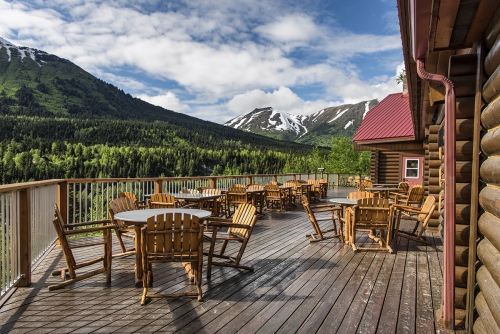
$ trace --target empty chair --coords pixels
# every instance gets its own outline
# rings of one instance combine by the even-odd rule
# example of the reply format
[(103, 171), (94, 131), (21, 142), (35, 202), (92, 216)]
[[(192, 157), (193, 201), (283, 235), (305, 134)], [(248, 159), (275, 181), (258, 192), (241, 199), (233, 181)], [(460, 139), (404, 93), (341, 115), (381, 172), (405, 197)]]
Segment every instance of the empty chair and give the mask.
[(175, 208), (179, 207), (179, 202), (177, 201), (176, 200), (174, 196), (167, 194), (163, 193), (159, 193), (157, 194), (152, 194), (149, 201), (148, 202), (148, 208)]
[[(311, 206), (306, 196), (302, 196), (302, 203), (312, 225), (314, 230), (313, 233), (306, 234), (306, 237), (310, 237), (310, 242), (317, 242), (323, 240), (334, 238), (339, 238), (341, 242), (344, 242), (343, 229), (342, 222), (339, 217), (341, 213), (342, 208), (336, 206), (332, 204), (324, 204), (311, 207)], [(319, 224), (324, 221), (331, 221), (332, 225), (332, 228), (322, 229)], [(317, 213), (329, 213), (328, 216), (317, 217)], [(338, 231), (337, 229), (336, 221), (339, 225)]]
[[(393, 207), (395, 211), (394, 214), (396, 217), (395, 237), (398, 238), (398, 236), (414, 240), (423, 243), (430, 244), (430, 242), (426, 241), (423, 234), (432, 215), (436, 207), (435, 202), (435, 197), (431, 196), (428, 196), (420, 209), (415, 207), (395, 204)], [(413, 221), (415, 222), (414, 228), (410, 231), (400, 230), (401, 219)], [(420, 230), (417, 233), (417, 231), (421, 224)]]
[(227, 190), (226, 195), (226, 218), (231, 217), (234, 213), (239, 205), (246, 203), (248, 203), (248, 199), (247, 195), (246, 188), (242, 187), (231, 187)]
[[(204, 208), (212, 212), (212, 214), (218, 216), (222, 211), (222, 202), (221, 197), (215, 199), (206, 201), (204, 203)], [(221, 190), (218, 189), (207, 188), (203, 189), (202, 194), (213, 195), (221, 195)]]
[(398, 192), (391, 192), (389, 193), (389, 197), (394, 201), (397, 194), (398, 196), (403, 195), (408, 195), (409, 185), (407, 182), (399, 182), (398, 186), (399, 190)]
[(293, 182), (287, 182), (282, 185), (285, 187), (291, 187), (290, 196), (290, 203), (294, 206), (296, 206), (297, 196), (297, 188), (295, 183)]
[(348, 196), (349, 199), (355, 199), (368, 198), (372, 198), (374, 197), (374, 193), (366, 191), (359, 191), (355, 192), (350, 192)]
[(143, 201), (139, 201), (134, 193), (128, 192), (121, 192), (119, 195), (120, 198), (126, 197), (131, 199), (136, 203), (137, 207), (137, 208), (142, 209), (147, 207), (147, 204)]
[[(357, 205), (346, 209), (346, 224), (350, 231), (350, 243), (354, 251), (361, 250), (385, 250), (392, 253), (393, 251), (390, 245), (390, 240), (392, 225), (392, 210), (389, 205), (389, 200), (380, 198), (365, 198), (363, 199), (358, 199)], [(370, 235), (373, 239), (379, 243), (381, 247), (371, 248), (361, 248), (356, 245), (356, 233), (359, 229), (364, 231), (380, 230), (380, 235), (378, 238), (374, 236)]]
[[(247, 266), (240, 264), (243, 255), (257, 220), (256, 207), (249, 203), (244, 203), (239, 205), (234, 214), (232, 220), (221, 218), (210, 218), (208, 222), (208, 226), (213, 231), (204, 233), (204, 238), (210, 241), (210, 245), (209, 252), (203, 254), (208, 256), (207, 267), (207, 277), (211, 277), (211, 269), (213, 264), (214, 265), (244, 269), (254, 271), (253, 267)], [(241, 243), (236, 256), (230, 256), (225, 254), (226, 248), (229, 242), (236, 242)], [(215, 254), (215, 245), (217, 241), (223, 241), (219, 252)], [(218, 233), (220, 228), (228, 228), (226, 232)], [(213, 261), (213, 257), (221, 259), (228, 261)]]
[(269, 184), (265, 186), (266, 194), (265, 193), (266, 207), (269, 209), (276, 208), (280, 211), (283, 211), (285, 206), (285, 199), (278, 185), (269, 185)]
[[(55, 229), (66, 260), (67, 267), (52, 272), (53, 276), (59, 275), (61, 279), (61, 283), (49, 286), (49, 290), (53, 290), (62, 288), (68, 285), (101, 273), (106, 273), (106, 283), (111, 283), (111, 271), (112, 251), (111, 232), (114, 228), (110, 220), (104, 220), (70, 224), (65, 224), (57, 205), (53, 205), (55, 210), (53, 224)], [(96, 246), (103, 246), (103, 255), (93, 259), (87, 260), (84, 262), (77, 262), (73, 253), (78, 249)], [(101, 260), (103, 264), (102, 268), (91, 271), (84, 274), (77, 275), (76, 270), (88, 266), (101, 262)], [(89, 237), (86, 235), (97, 232), (102, 232), (102, 235)], [(70, 279), (66, 281), (66, 273), (69, 273)]]
[(109, 217), (115, 228), (114, 228), (116, 236), (122, 252), (113, 256), (118, 256), (129, 255), (135, 253), (135, 249), (127, 249), (123, 241), (123, 237), (135, 239), (135, 232), (134, 227), (130, 227), (125, 223), (119, 220), (115, 219), (115, 214), (122, 212), (134, 210), (138, 210), (137, 202), (132, 199), (128, 197), (121, 197), (111, 201), (109, 204), (108, 213)]
[(405, 205), (410, 206), (420, 207), (423, 201), (425, 193), (425, 191), (422, 185), (417, 184), (412, 187), (408, 194), (409, 195), (401, 194), (396, 194), (395, 197), (395, 201), (394, 199), (395, 204), (401, 204)]
[[(141, 246), (144, 272), (143, 283), (143, 292), (141, 300), (143, 306), (146, 302), (147, 298), (171, 297), (176, 298), (183, 296), (196, 296), (200, 301), (202, 297), (201, 282), (203, 252), (203, 233), (199, 218), (188, 214), (174, 213), (176, 214), (169, 213), (153, 216), (148, 218), (146, 227), (141, 230), (142, 235), (141, 242)], [(196, 285), (196, 292), (186, 292), (167, 294), (148, 294), (148, 287), (152, 282), (153, 268), (152, 263), (168, 263), (173, 262), (190, 263), (190, 267), (194, 272), (194, 281)]]

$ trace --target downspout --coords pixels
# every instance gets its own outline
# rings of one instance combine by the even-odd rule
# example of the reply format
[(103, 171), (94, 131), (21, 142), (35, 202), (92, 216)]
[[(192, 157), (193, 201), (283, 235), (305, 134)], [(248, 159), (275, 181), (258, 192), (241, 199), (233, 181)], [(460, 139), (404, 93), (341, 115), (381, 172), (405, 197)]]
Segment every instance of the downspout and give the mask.
[(456, 190), (455, 179), (456, 173), (455, 152), (456, 148), (455, 143), (455, 125), (456, 113), (455, 106), (456, 104), (454, 86), (450, 79), (442, 75), (428, 73), (425, 69), (424, 59), (420, 58), (417, 61), (417, 73), (421, 79), (440, 83), (444, 85), (446, 89), (445, 98), (445, 114), (444, 175), (445, 190), (444, 203), (444, 255), (443, 300), (443, 315), (444, 327), (448, 329), (453, 329), (455, 321), (454, 307), (455, 291), (454, 281), (455, 259), (455, 200)]

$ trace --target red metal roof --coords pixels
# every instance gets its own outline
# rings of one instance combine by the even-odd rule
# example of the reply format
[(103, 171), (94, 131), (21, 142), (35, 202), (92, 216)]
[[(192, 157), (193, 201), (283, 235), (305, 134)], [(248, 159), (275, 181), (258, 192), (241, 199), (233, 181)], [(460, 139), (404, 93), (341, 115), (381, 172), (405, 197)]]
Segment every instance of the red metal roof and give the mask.
[(409, 101), (408, 94), (396, 93), (389, 95), (370, 110), (367, 113), (353, 139), (356, 144), (381, 142), (415, 140), (411, 111), (409, 105)]

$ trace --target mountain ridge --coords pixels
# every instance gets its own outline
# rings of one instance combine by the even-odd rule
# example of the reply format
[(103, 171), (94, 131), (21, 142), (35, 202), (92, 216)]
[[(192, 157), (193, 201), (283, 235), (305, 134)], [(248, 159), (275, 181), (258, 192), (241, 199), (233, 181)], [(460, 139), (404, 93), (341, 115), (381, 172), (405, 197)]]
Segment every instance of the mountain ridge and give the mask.
[(378, 103), (377, 99), (367, 100), (352, 104), (345, 104), (333, 107), (328, 107), (309, 115), (294, 115), (278, 111), (271, 107), (257, 108), (247, 113), (238, 116), (223, 124), (225, 126), (243, 130), (248, 132), (260, 134), (277, 139), (312, 145), (329, 146), (332, 136), (352, 137), (355, 133), (368, 111)]

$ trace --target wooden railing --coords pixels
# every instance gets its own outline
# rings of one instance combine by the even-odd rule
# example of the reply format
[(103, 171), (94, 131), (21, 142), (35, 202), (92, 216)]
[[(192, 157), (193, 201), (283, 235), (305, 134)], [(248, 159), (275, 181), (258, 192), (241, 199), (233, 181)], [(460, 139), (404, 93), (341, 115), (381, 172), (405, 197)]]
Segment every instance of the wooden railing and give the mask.
[[(202, 186), (214, 188), (227, 188), (235, 183), (264, 185), (269, 181), (276, 181), (283, 183), (291, 179), (320, 179), (320, 174), (279, 174), (201, 177), (170, 178), (112, 179), (60, 179), (4, 185), (0, 185), (0, 223), (2, 227), (0, 234), (0, 297), (5, 296), (14, 286), (29, 286), (31, 282), (31, 271), (43, 254), (53, 245), (57, 238), (52, 224), (53, 216), (53, 204), (57, 204), (65, 220), (69, 223), (75, 223), (102, 219), (107, 217), (108, 203), (119, 196), (120, 192), (127, 191), (133, 192), (141, 200), (145, 200), (145, 195), (161, 192), (169, 193), (178, 192), (183, 188), (195, 189)], [(337, 184), (339, 179), (338, 174), (326, 174), (322, 176), (331, 183)]]

